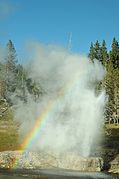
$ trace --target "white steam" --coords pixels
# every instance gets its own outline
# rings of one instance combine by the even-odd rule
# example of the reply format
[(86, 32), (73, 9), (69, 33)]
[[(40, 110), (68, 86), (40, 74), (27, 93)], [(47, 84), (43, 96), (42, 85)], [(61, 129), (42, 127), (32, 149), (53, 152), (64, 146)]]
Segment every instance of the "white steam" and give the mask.
[(63, 152), (70, 151), (79, 152), (83, 156), (89, 156), (93, 147), (99, 136), (101, 128), (103, 121), (103, 115), (105, 103), (105, 92), (96, 93), (95, 86), (96, 82), (102, 80), (104, 76), (104, 69), (98, 61), (91, 63), (87, 57), (76, 54), (72, 54), (63, 49), (58, 47), (50, 46), (46, 47), (36, 43), (32, 43), (30, 47), (30, 52), (32, 60), (30, 61), (29, 70), (29, 77), (30, 77), (40, 84), (41, 88), (44, 90), (44, 94), (40, 98), (39, 100), (35, 102), (29, 97), (29, 102), (24, 104), (20, 103), (16, 109), (16, 120), (20, 121), (20, 134), (24, 136), (32, 129), (36, 121), (40, 116), (42, 121), (39, 132), (33, 143), (30, 147), (31, 150), (41, 150), (57, 152)]

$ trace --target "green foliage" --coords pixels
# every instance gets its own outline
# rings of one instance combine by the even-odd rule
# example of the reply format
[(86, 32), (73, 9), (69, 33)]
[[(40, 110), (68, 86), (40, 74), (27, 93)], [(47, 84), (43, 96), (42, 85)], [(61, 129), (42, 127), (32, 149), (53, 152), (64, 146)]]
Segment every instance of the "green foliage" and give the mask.
[(119, 68), (119, 46), (118, 41), (114, 38), (113, 37), (112, 46), (112, 50), (110, 52), (110, 60), (112, 61), (114, 69), (115, 68)]
[(100, 61), (101, 57), (101, 50), (100, 45), (98, 41), (99, 40), (97, 40), (94, 46), (95, 54), (95, 58)]
[(110, 61), (108, 64), (107, 68), (107, 72), (105, 78), (105, 80), (104, 80), (106, 92), (108, 96), (108, 103), (106, 108), (107, 112), (107, 117), (109, 117), (113, 114), (114, 108), (114, 71), (112, 62)]
[(102, 45), (100, 51), (100, 60), (103, 65), (106, 66), (108, 62), (108, 55), (107, 51), (106, 44), (105, 40), (103, 40)]
[(93, 61), (95, 59), (96, 59), (101, 62), (105, 67), (108, 60), (108, 55), (107, 51), (106, 44), (105, 40), (103, 40), (102, 45), (101, 47), (100, 44), (98, 40), (97, 40), (93, 46), (93, 43), (91, 43), (91, 44), (89, 52), (89, 58)]
[(16, 55), (17, 57), (16, 52), (14, 45), (10, 39), (7, 44), (6, 53), (6, 60), (5, 58), (6, 62), (6, 68), (8, 69), (5, 69), (9, 72), (10, 71), (15, 72), (16, 70), (16, 64), (17, 62)]
[(4, 61), (4, 65), (3, 63), (4, 67), (3, 69), (4, 73), (5, 89), (5, 98), (8, 99), (9, 99), (9, 96), (14, 92), (15, 92), (16, 87), (17, 83), (17, 69), (16, 71), (17, 66), (16, 53), (16, 51), (13, 44), (11, 40), (9, 40), (7, 44), (6, 51), (6, 55)]
[(93, 62), (93, 61), (95, 57), (95, 51), (93, 43), (91, 42), (90, 50), (89, 51), (89, 55), (88, 55), (92, 62)]
[(38, 83), (37, 83), (30, 78), (29, 78), (27, 79), (26, 80), (26, 85), (27, 89), (30, 94), (34, 94), (33, 95), (35, 101), (45, 92), (43, 90)]
[[(40, 99), (40, 96), (44, 94), (45, 89), (42, 89), (42, 88), (39, 83), (34, 80), (30, 77), (29, 76), (27, 72), (27, 69), (24, 68), (22, 64), (18, 64), (18, 62), (15, 48), (13, 42), (9, 40), (6, 46), (6, 55), (0, 63), (0, 99), (7, 99), (7, 101), (9, 105), (11, 104), (10, 99), (11, 95), (15, 94), (16, 97), (25, 102), (27, 102), (27, 95), (28, 93), (32, 96), (35, 101)], [(104, 39), (101, 44), (101, 46), (98, 40), (94, 43), (91, 43), (90, 49), (89, 51), (89, 55), (88, 55), (92, 62), (96, 59), (101, 62), (104, 67), (105, 67), (107, 72), (104, 81), (100, 82), (101, 83), (96, 84), (96, 89), (97, 93), (99, 92), (102, 86), (105, 87), (106, 92), (108, 96), (108, 103), (106, 109), (106, 115), (109, 118), (114, 115), (114, 114), (119, 115), (119, 95), (118, 97), (119, 91), (119, 46), (118, 41), (114, 38), (113, 38), (110, 52), (107, 51), (106, 42)]]
[(25, 102), (27, 101), (27, 93), (30, 93), (33, 97), (34, 100), (38, 99), (39, 97), (42, 93), (42, 91), (38, 84), (28, 77), (27, 72), (26, 68), (25, 70), (22, 64), (18, 64), (17, 56), (15, 48), (13, 42), (10, 40), (9, 40), (6, 46), (6, 54), (4, 58), (0, 64), (0, 99), (7, 99), (7, 102), (11, 105), (12, 105), (11, 96), (13, 95)]
[[(89, 52), (89, 56), (92, 61), (95, 59), (96, 59), (101, 62), (106, 69), (107, 72), (104, 80), (102, 83), (105, 88), (108, 98), (108, 102), (106, 108), (106, 117), (109, 118), (107, 119), (115, 117), (113, 116), (116, 115), (119, 117), (119, 46), (118, 41), (114, 38), (113, 38), (111, 47), (112, 47), (111, 51), (109, 52), (107, 52), (107, 49), (105, 40), (103, 40), (101, 47), (97, 39), (96, 44), (91, 43), (90, 51)], [(99, 86), (98, 89), (100, 86), (99, 84)]]

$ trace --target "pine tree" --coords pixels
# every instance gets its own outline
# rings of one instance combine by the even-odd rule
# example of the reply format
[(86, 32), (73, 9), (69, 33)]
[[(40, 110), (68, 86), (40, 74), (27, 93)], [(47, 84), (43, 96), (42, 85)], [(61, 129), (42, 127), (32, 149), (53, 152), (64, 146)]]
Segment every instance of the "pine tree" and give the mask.
[(91, 59), (92, 62), (95, 58), (95, 52), (94, 47), (92, 41), (91, 44), (88, 57)]
[(119, 46), (118, 41), (114, 38), (113, 37), (112, 46), (112, 50), (110, 52), (110, 60), (112, 61), (114, 68), (119, 68)]
[(108, 55), (107, 51), (106, 44), (105, 40), (103, 40), (100, 53), (101, 53), (101, 58), (100, 59), (101, 63), (105, 66), (107, 66), (108, 60)]
[[(92, 60), (96, 59), (100, 61), (105, 67), (107, 72), (106, 73), (105, 79), (102, 82), (104, 88), (105, 86), (106, 93), (108, 97), (108, 102), (106, 108), (106, 117), (109, 121), (109, 119), (113, 119), (114, 122), (115, 120), (115, 116), (119, 117), (119, 45), (116, 39), (114, 38), (112, 42), (112, 49), (109, 54), (107, 51), (106, 44), (105, 40), (104, 39), (100, 48), (100, 46), (99, 41), (98, 43), (98, 39), (95, 44), (91, 43), (90, 52), (89, 51), (89, 56), (91, 59)], [(97, 89), (99, 89), (100, 85), (97, 84)]]
[(101, 61), (101, 50), (100, 45), (98, 41), (99, 40), (97, 40), (94, 46), (95, 53), (94, 51), (95, 54), (95, 58), (100, 61)]
[(116, 114), (119, 118), (119, 69), (117, 68), (115, 69), (114, 70), (114, 76), (113, 74), (114, 78), (114, 110), (115, 116)]
[(16, 68), (16, 62), (17, 64), (16, 55), (16, 51), (14, 46), (11, 40), (9, 40), (7, 44), (6, 54), (7, 52), (6, 61), (6, 69), (8, 73), (10, 71), (15, 72)]
[(26, 74), (25, 70), (21, 64), (17, 65), (17, 84), (15, 92), (16, 92), (17, 97), (18, 97), (22, 100), (26, 102)]
[(5, 67), (3, 63), (0, 63), (0, 100), (5, 98), (6, 82), (5, 84), (5, 71), (4, 67)]
[(106, 115), (108, 118), (108, 119), (112, 117), (114, 110), (114, 70), (113, 65), (111, 61), (110, 60), (107, 66), (107, 71), (104, 82), (105, 89), (108, 96), (108, 103), (106, 109)]
[(6, 97), (8, 97), (10, 93), (13, 93), (15, 91), (17, 83), (17, 64), (16, 51), (14, 46), (11, 40), (9, 40), (7, 44), (6, 51), (5, 65), (5, 74), (6, 90)]

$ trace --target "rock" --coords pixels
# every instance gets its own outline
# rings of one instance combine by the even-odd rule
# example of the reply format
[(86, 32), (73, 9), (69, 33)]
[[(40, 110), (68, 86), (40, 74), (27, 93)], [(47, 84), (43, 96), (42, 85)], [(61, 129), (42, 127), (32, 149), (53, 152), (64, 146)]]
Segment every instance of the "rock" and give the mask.
[(57, 154), (48, 153), (42, 152), (31, 152), (13, 151), (6, 151), (4, 152), (0, 152), (0, 168), (8, 168), (27, 169), (49, 169), (58, 168), (74, 170), (83, 171), (101, 171), (103, 168), (103, 159), (101, 158), (95, 157), (91, 157), (85, 158), (80, 156), (73, 153)]
[(110, 165), (110, 167), (109, 172), (114, 173), (119, 173), (119, 155), (117, 155), (116, 158), (109, 163)]

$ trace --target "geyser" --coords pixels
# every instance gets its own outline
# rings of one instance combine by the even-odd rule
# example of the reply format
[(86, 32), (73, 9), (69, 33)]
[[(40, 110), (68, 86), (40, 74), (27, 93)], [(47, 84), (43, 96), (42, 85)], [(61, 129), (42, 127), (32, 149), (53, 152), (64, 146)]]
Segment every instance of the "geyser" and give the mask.
[(26, 136), (29, 137), (26, 145), (28, 150), (44, 151), (49, 152), (77, 152), (83, 156), (90, 156), (96, 142), (99, 139), (100, 135), (101, 126), (103, 125), (103, 117), (105, 102), (105, 92), (103, 89), (97, 93), (96, 88), (96, 84), (103, 79), (105, 72), (103, 68), (99, 62), (95, 60), (93, 64), (86, 56), (70, 53), (64, 49), (60, 47), (52, 46), (44, 46), (40, 44), (36, 43), (31, 43), (29, 46), (30, 50), (31, 58), (30, 62), (28, 66), (28, 72), (29, 78), (34, 79), (38, 84), (39, 82), (41, 88), (44, 92), (37, 101), (34, 101), (29, 93), (28, 96), (27, 103), (18, 102), (15, 106), (15, 118), (20, 124), (19, 131), (24, 141)]

